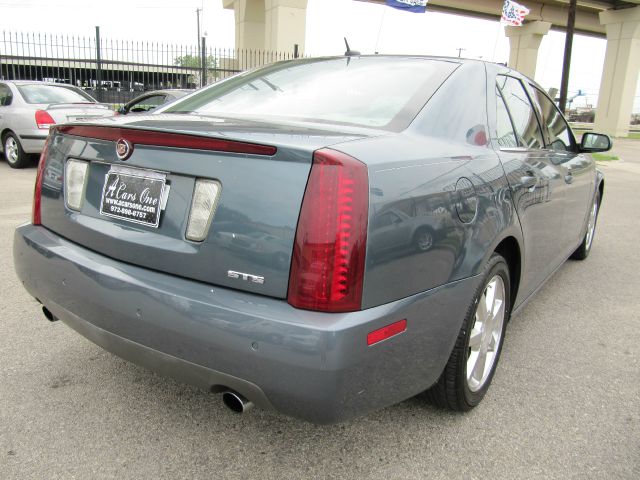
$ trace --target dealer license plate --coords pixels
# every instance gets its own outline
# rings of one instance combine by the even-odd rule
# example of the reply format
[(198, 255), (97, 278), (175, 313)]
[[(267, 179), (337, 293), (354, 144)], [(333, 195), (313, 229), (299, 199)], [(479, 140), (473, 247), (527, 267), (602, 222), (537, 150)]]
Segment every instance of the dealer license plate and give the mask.
[(159, 224), (161, 212), (165, 201), (165, 191), (166, 175), (163, 173), (117, 166), (113, 166), (106, 175), (100, 208), (100, 214), (157, 228)]

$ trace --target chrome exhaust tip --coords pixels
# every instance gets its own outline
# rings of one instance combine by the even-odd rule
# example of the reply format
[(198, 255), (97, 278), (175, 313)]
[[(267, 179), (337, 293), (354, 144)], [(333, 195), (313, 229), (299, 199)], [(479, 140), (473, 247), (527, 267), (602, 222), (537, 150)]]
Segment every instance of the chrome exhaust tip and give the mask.
[(225, 406), (234, 412), (240, 414), (244, 413), (253, 407), (253, 403), (240, 394), (236, 392), (232, 391), (227, 391), (222, 394), (222, 399)]
[(43, 313), (47, 320), (51, 321), (49, 322), (54, 322), (58, 320), (58, 318), (48, 309), (44, 306), (42, 308)]

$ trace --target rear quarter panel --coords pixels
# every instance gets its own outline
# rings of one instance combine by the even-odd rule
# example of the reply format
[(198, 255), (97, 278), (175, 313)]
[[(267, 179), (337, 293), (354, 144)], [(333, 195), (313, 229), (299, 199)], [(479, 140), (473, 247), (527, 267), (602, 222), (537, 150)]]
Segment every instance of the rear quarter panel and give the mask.
[[(519, 239), (521, 234), (511, 201), (510, 192), (501, 163), (491, 145), (486, 106), (487, 100), (486, 71), (480, 62), (465, 65), (435, 94), (409, 129), (398, 135), (368, 139), (334, 147), (367, 163), (369, 168), (370, 194), (369, 224), (363, 308), (370, 308), (478, 274), (498, 243), (507, 236), (512, 235)], [(383, 248), (376, 240), (384, 228), (399, 231), (396, 245), (390, 249), (388, 241)], [(432, 231), (433, 245), (424, 250), (416, 245), (415, 236), (420, 231)], [(378, 218), (389, 211), (398, 213), (395, 226), (382, 225)]]

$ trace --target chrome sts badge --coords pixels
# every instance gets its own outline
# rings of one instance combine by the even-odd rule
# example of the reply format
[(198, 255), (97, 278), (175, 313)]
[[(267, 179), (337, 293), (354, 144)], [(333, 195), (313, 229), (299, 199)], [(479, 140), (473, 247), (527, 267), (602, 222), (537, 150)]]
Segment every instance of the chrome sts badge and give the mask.
[(133, 145), (128, 141), (122, 138), (119, 138), (116, 143), (116, 153), (118, 158), (123, 161), (127, 160), (130, 156), (133, 150)]
[(229, 278), (240, 279), (247, 282), (255, 283), (260, 284), (264, 284), (265, 280), (265, 277), (250, 274), (228, 270), (227, 274)]

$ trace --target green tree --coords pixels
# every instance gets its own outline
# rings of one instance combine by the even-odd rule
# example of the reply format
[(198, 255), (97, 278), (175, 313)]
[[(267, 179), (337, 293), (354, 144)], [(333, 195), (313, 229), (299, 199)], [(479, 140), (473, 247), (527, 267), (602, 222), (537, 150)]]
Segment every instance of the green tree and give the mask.
[[(191, 55), (186, 55), (175, 58), (174, 64), (178, 66), (192, 68), (201, 68), (201, 58), (197, 56)], [(216, 58), (211, 55), (206, 57), (206, 69), (212, 69), (216, 68), (217, 64)]]

